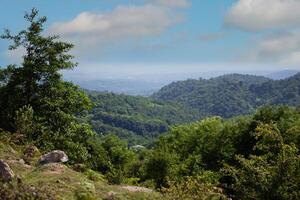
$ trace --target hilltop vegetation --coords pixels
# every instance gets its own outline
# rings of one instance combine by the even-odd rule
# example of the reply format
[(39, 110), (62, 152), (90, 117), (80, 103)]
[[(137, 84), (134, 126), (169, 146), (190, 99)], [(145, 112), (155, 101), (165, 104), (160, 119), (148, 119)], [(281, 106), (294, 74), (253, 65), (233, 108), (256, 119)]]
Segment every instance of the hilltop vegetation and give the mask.
[(198, 120), (200, 116), (196, 110), (186, 108), (180, 104), (174, 103), (166, 103), (148, 98), (144, 97), (139, 97), (109, 93), (90, 92), (90, 98), (93, 103), (93, 109), (89, 112), (88, 119), (95, 131), (100, 134), (114, 133), (123, 139), (126, 139), (130, 145), (137, 144), (148, 144), (152, 141), (159, 135), (169, 130), (170, 125), (187, 123), (193, 121)]
[(88, 121), (92, 126), (94, 131), (100, 134), (105, 134), (112, 133), (128, 141), (130, 146), (137, 144), (148, 145), (152, 143), (154, 138), (168, 130), (171, 126), (180, 124), (189, 123), (210, 116), (221, 116), (227, 118), (234, 116), (251, 113), (255, 111), (259, 106), (267, 104), (278, 105), (296, 105), (300, 102), (299, 89), (300, 82), (299, 78), (299, 74), (284, 80), (275, 81), (261, 76), (231, 74), (214, 78), (207, 80), (203, 79), (195, 80), (192, 79), (173, 83), (163, 88), (151, 98), (110, 93), (90, 92), (90, 98), (94, 104), (93, 108), (89, 113)]
[(260, 106), (267, 104), (273, 104), (277, 105), (281, 104), (292, 105), (296, 106), (300, 99), (300, 73), (294, 76), (284, 80), (280, 80), (276, 81), (268, 79), (264, 77), (247, 75), (232, 74), (206, 80), (202, 79), (196, 80), (190, 79), (190, 80), (175, 82), (162, 88), (161, 90), (151, 96), (158, 100), (170, 102), (176, 102), (198, 110), (202, 116), (221, 116), (226, 118), (242, 114), (248, 114)]

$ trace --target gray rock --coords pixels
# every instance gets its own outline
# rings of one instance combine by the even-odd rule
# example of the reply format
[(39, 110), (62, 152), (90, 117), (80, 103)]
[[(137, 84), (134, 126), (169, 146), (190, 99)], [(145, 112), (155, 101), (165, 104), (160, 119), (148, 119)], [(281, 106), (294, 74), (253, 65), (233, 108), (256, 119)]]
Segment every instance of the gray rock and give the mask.
[(6, 182), (10, 181), (15, 176), (13, 171), (12, 171), (10, 167), (7, 163), (2, 160), (0, 160), (0, 179), (4, 180)]
[(68, 161), (68, 157), (64, 151), (57, 150), (53, 150), (55, 151), (52, 151), (46, 154), (42, 155), (39, 161), (40, 164), (57, 163), (63, 163)]

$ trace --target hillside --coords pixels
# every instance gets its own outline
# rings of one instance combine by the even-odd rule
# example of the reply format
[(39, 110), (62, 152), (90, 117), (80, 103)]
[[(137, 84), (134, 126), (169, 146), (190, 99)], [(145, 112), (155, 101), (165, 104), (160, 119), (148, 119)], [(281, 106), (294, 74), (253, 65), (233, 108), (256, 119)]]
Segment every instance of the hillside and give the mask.
[(278, 104), (297, 105), (299, 102), (299, 84), (300, 86), (299, 74), (284, 80), (274, 80), (261, 76), (234, 74), (230, 74), (208, 79), (198, 79), (200, 80), (191, 79), (176, 82), (164, 87), (150, 98), (146, 97), (100, 92), (94, 92), (88, 91), (89, 96), (93, 103), (93, 108), (88, 114), (86, 119), (98, 134), (105, 134), (112, 133), (128, 141), (129, 145), (142, 144), (146, 145), (151, 143), (159, 134), (169, 131), (170, 126), (192, 122), (210, 116), (221, 116), (227, 118), (243, 114), (248, 114), (260, 106), (266, 104)]
[[(0, 199), (24, 199), (51, 200), (58, 199), (71, 200), (75, 199), (80, 200), (85, 199), (89, 200), (104, 199), (108, 200), (111, 199), (158, 199), (160, 195), (152, 190), (141, 187), (136, 187), (121, 185), (112, 185), (108, 183), (104, 176), (100, 173), (83, 167), (85, 165), (70, 166), (59, 163), (52, 163), (41, 165), (37, 162), (41, 153), (36, 147), (34, 152), (29, 153), (28, 149), (32, 149), (33, 146), (29, 145), (25, 145), (15, 144), (10, 137), (8, 133), (5, 133), (0, 130), (0, 159), (8, 163), (15, 177), (14, 179), (8, 183), (4, 183), (0, 181)], [(135, 190), (130, 189), (135, 187)]]
[(89, 114), (87, 119), (91, 124), (94, 130), (98, 133), (113, 133), (119, 136), (120, 138), (128, 140), (130, 145), (137, 144), (146, 144), (158, 135), (168, 130), (171, 125), (187, 123), (193, 121), (198, 120), (200, 117), (196, 110), (186, 108), (180, 104), (174, 103), (166, 103), (148, 98), (137, 96), (139, 97), (119, 94), (94, 92), (90, 92), (90, 98), (93, 103), (93, 108)]
[(202, 116), (218, 115), (226, 118), (242, 114), (247, 114), (259, 106), (270, 103), (273, 104), (279, 104), (296, 105), (300, 100), (300, 93), (299, 89), (300, 81), (300, 73), (287, 79), (281, 80), (273, 80), (260, 76), (232, 74), (209, 79), (208, 80), (202, 79), (196, 80), (192, 79), (184, 81), (175, 82), (162, 88), (160, 91), (152, 95), (153, 99), (169, 102), (176, 102), (198, 110)]

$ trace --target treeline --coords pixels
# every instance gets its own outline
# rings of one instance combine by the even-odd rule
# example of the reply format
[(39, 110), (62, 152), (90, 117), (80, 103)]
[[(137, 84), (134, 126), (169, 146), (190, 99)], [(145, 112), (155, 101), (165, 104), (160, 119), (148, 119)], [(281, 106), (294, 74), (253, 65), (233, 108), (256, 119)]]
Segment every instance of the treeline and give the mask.
[(152, 96), (155, 99), (167, 102), (175, 102), (180, 103), (188, 107), (198, 110), (202, 116), (221, 116), (226, 118), (243, 114), (248, 114), (252, 112), (260, 106), (267, 104), (279, 105), (283, 104), (295, 106), (300, 102), (300, 73), (294, 76), (284, 80), (274, 81), (261, 76), (231, 74), (209, 79), (208, 80), (202, 79), (196, 80), (192, 79), (184, 81), (175, 82), (164, 87)]

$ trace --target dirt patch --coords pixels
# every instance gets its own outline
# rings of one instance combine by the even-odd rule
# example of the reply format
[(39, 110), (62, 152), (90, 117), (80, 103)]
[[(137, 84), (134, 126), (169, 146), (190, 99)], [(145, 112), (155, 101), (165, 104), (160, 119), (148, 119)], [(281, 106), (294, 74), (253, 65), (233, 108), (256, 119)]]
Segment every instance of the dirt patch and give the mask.
[(23, 159), (18, 159), (20, 160), (8, 160), (7, 163), (14, 166), (18, 165), (19, 166), (27, 169), (31, 169), (34, 168), (30, 165), (26, 164), (25, 163)]
[(41, 168), (42, 171), (46, 173), (57, 174), (62, 174), (65, 170), (66, 167), (62, 164), (56, 163), (51, 163), (49, 164), (43, 165)]
[(148, 188), (135, 186), (123, 186), (120, 188), (127, 190), (131, 192), (140, 192), (149, 193), (153, 192), (153, 190)]

